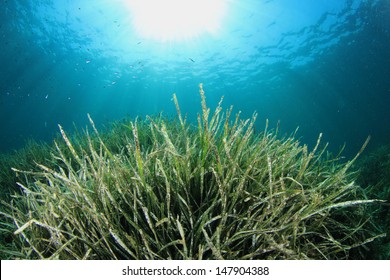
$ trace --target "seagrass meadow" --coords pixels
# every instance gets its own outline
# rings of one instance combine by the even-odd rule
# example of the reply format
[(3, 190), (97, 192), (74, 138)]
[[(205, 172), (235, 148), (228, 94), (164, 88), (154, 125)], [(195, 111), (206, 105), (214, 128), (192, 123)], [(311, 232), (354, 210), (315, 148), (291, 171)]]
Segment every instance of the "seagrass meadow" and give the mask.
[(367, 142), (352, 160), (345, 162), (327, 152), (326, 145), (321, 144), (321, 135), (312, 151), (298, 141), (295, 135), (280, 137), (277, 129), (271, 131), (267, 124), (261, 133), (254, 133), (255, 114), (249, 119), (242, 119), (239, 113), (233, 117), (231, 108), (224, 110), (221, 101), (213, 111), (207, 107), (203, 88), (200, 84), (201, 111), (196, 124), (192, 124), (182, 115), (177, 98), (173, 95), (178, 117), (170, 118), (160, 115), (143, 119), (113, 123), (109, 130), (99, 133), (90, 117), (90, 128), (73, 136), (69, 135), (59, 126), (61, 136), (51, 144), (31, 143), (14, 155), (2, 158), (1, 177), (2, 196), (1, 215), (1, 259), (251, 259), (363, 259), (367, 257), (371, 243), (383, 239), (386, 235), (374, 218), (375, 209), (382, 207), (384, 201), (377, 197), (373, 198), (355, 182), (358, 172), (351, 169)]

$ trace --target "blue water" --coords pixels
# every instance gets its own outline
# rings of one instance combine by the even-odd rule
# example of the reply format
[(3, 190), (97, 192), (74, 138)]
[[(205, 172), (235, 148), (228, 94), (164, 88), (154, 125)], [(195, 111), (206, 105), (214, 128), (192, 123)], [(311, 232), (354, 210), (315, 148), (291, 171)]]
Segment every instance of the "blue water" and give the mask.
[(133, 29), (131, 12), (125, 8), (125, 1), (89, 0), (0, 0), (0, 153), (21, 148), (28, 138), (50, 141), (58, 131), (58, 123), (71, 132), (74, 126), (84, 128), (88, 124), (87, 113), (100, 125), (127, 117), (145, 116), (163, 111), (167, 114), (176, 113), (171, 94), (176, 93), (183, 112), (193, 119), (200, 110), (198, 83), (203, 82), (209, 106), (215, 106), (223, 95), (225, 108), (231, 105), (245, 117), (250, 117), (255, 110), (259, 113), (257, 125), (260, 131), (268, 118), (272, 128), (279, 122), (283, 133), (291, 133), (299, 126), (298, 138), (312, 147), (321, 131), (330, 149), (335, 152), (345, 143), (347, 156), (355, 155), (368, 135), (372, 135), (369, 150), (390, 142), (390, 0), (347, 0), (230, 0), (218, 34), (201, 34), (189, 40), (162, 42), (144, 38)]

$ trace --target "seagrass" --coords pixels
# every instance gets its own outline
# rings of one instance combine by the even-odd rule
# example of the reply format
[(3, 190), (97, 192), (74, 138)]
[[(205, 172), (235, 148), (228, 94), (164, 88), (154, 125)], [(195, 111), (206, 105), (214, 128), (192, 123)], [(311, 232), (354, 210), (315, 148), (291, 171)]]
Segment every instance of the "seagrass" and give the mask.
[(13, 237), (13, 241), (1, 246), (2, 257), (10, 258), (37, 259), (346, 259), (364, 257), (365, 244), (384, 236), (373, 223), (371, 215), (367, 208), (382, 203), (380, 199), (370, 199), (354, 181), (356, 173), (349, 170), (356, 158), (344, 163), (330, 156), (321, 140), (321, 135), (312, 151), (295, 139), (295, 134), (282, 138), (267, 126), (262, 133), (255, 133), (256, 113), (249, 119), (241, 119), (240, 112), (232, 119), (232, 106), (224, 112), (221, 100), (213, 112), (207, 106), (205, 94), (201, 83), (199, 90), (201, 110), (195, 125), (188, 122), (181, 112), (177, 96), (172, 95), (178, 118), (170, 120), (162, 115), (115, 124), (110, 133), (102, 134), (98, 132), (92, 119), (88, 114), (93, 133), (87, 130), (81, 135), (70, 137), (59, 125), (62, 141), (56, 140), (49, 157), (43, 162), (35, 162), (33, 170), (24, 170), (13, 165), (13, 170), (18, 176), (18, 189), (9, 201), (2, 200), (2, 213), (1, 234)]

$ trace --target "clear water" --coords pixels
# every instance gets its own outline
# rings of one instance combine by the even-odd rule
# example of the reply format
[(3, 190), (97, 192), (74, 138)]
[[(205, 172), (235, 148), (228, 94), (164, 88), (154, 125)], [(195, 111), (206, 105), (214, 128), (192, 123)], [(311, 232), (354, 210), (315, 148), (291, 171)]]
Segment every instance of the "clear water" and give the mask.
[(28, 138), (49, 141), (57, 132), (59, 123), (69, 132), (75, 127), (86, 127), (88, 112), (99, 125), (126, 117), (144, 116), (162, 111), (174, 115), (175, 109), (171, 97), (176, 92), (183, 111), (193, 119), (200, 110), (198, 83), (203, 82), (209, 106), (214, 106), (223, 95), (225, 107), (232, 105), (247, 118), (256, 110), (259, 115), (257, 124), (260, 131), (268, 118), (273, 128), (279, 120), (283, 133), (291, 133), (299, 126), (299, 137), (312, 147), (320, 132), (324, 132), (324, 141), (330, 143), (330, 149), (336, 152), (345, 143), (348, 157), (356, 153), (368, 135), (372, 136), (369, 150), (390, 141), (390, 0), (374, 0), (233, 0), (227, 1), (227, 11), (219, 33), (200, 35), (189, 40), (178, 42), (162, 42), (146, 39), (136, 33), (132, 25), (132, 15), (124, 6), (124, 1), (90, 0), (0, 0), (0, 151), (4, 152), (20, 148)]

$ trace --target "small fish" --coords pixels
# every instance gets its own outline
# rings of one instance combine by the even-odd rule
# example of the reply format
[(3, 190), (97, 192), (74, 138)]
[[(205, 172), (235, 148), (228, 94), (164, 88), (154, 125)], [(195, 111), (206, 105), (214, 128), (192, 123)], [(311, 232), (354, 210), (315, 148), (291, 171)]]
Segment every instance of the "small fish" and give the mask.
[(196, 62), (191, 58), (188, 59), (194, 63)]

